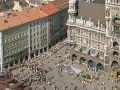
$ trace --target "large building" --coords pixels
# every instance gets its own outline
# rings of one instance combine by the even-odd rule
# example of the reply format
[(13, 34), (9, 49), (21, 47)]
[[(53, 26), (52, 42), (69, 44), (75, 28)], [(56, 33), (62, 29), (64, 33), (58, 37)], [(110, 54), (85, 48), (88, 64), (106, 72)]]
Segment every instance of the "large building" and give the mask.
[[(50, 26), (48, 18), (48, 14), (43, 11), (42, 11), (40, 7), (36, 8), (31, 7), (23, 11), (10, 11), (1, 15), (4, 15), (0, 17), (0, 51), (1, 49), (0, 58), (0, 63), (4, 66), (9, 66), (7, 65), (13, 66), (13, 64), (18, 64), (16, 63), (21, 62), (24, 60), (35, 56), (43, 52), (43, 51), (47, 51), (49, 46), (50, 40), (49, 41), (50, 36), (49, 32), (50, 30)], [(48, 8), (50, 9), (51, 8), (55, 10), (51, 12), (53, 14), (58, 11), (58, 8), (54, 7), (56, 6), (50, 5), (52, 6)]]
[[(59, 36), (60, 24), (59, 15), (58, 11), (59, 13), (59, 8), (55, 7), (52, 3), (47, 3), (49, 4), (46, 4), (42, 6), (41, 7), (42, 10), (47, 13), (49, 17), (47, 18), (49, 22), (50, 26), (50, 32), (49, 30), (50, 34), (50, 45), (49, 43), (50, 46), (49, 47), (53, 46), (54, 44), (55, 46), (55, 42), (56, 44), (59, 40)], [(55, 8), (52, 8), (53, 7)], [(55, 9), (56, 8), (58, 9)]]
[[(55, 44), (61, 40), (65, 39), (67, 34), (67, 27), (66, 23), (68, 18), (68, 12), (67, 14), (68, 6), (68, 0), (55, 0), (45, 5), (41, 6), (41, 9), (48, 14), (49, 18), (48, 16), (48, 19), (50, 23), (50, 46), (48, 47), (51, 47), (55, 45)], [(58, 8), (58, 11), (53, 14), (53, 13), (55, 10), (56, 9), (51, 9), (50, 11), (50, 6), (53, 5), (57, 8)]]
[(120, 57), (119, 52), (120, 45), (119, 47), (120, 41), (119, 32), (120, 8), (120, 1), (118, 0), (76, 0), (69, 0), (69, 8), (68, 12), (69, 14), (69, 18), (67, 23), (68, 27), (67, 34), (68, 35), (66, 40), (70, 47), (70, 49), (74, 50), (76, 52), (72, 52), (71, 58), (73, 59), (77, 59), (81, 62), (86, 63), (91, 66), (101, 70), (107, 70), (112, 69), (109, 67), (119, 67), (120, 63)]
[(58, 11), (59, 15), (59, 23), (60, 21), (59, 26), (60, 24), (59, 28), (60, 27), (59, 31), (56, 32), (59, 32), (59, 40), (62, 40), (66, 38), (67, 36), (67, 27), (66, 23), (68, 18), (68, 14), (67, 9), (68, 11), (69, 0), (55, 0), (51, 2), (51, 3), (57, 7), (58, 9), (59, 7), (59, 13)]
[[(12, 67), (12, 65), (19, 62), (22, 62), (23, 60), (28, 58), (28, 56), (31, 57), (31, 54), (34, 50), (37, 45), (33, 42), (37, 39), (37, 36), (35, 37), (36, 34), (35, 33), (43, 30), (43, 28), (39, 29), (42, 23), (43, 21), (44, 23), (44, 17), (45, 17), (48, 15), (42, 11), (38, 8), (30, 8), (20, 12), (18, 11), (10, 11), (7, 13), (3, 13), (3, 16), (1, 16), (0, 29), (0, 43), (1, 41), (0, 48), (1, 52), (0, 57), (1, 64), (4, 66), (8, 66), (9, 63)], [(34, 15), (32, 14), (33, 12), (34, 14)], [(41, 34), (40, 32), (39, 35)], [(46, 21), (45, 23), (47, 23)]]
[[(55, 6), (54, 4), (50, 2), (50, 3), (43, 5), (39, 7), (27, 7), (23, 9), (15, 8), (15, 10), (11, 10), (3, 12), (0, 13), (0, 52), (0, 65), (5, 67), (12, 66), (15, 64), (22, 62), (25, 60), (29, 59), (44, 52), (48, 51), (48, 49), (60, 40), (60, 35), (59, 35), (61, 28), (65, 27), (61, 25), (60, 22), (60, 15), (65, 13), (58, 13), (62, 11), (61, 10), (60, 8)], [(68, 20), (64, 18), (64, 23)], [(65, 6), (68, 7), (68, 6), (69, 5)]]

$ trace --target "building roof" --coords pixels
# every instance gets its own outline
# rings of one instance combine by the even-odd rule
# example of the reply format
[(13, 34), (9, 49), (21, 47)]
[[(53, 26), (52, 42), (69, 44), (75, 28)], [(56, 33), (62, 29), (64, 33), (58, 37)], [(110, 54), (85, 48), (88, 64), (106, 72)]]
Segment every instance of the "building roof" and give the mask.
[(78, 8), (78, 17), (79, 19), (82, 15), (83, 18), (87, 18), (87, 19), (91, 18), (91, 20), (95, 20), (95, 21), (99, 19), (101, 23), (102, 22), (105, 22), (105, 4), (91, 3), (92, 2), (79, 1)]
[(41, 8), (35, 8), (31, 7), (23, 11), (10, 11), (8, 12), (13, 14), (5, 16), (0, 16), (0, 31), (3, 31), (9, 28), (11, 28), (25, 23), (33, 21), (38, 19), (43, 18), (47, 16), (47, 14), (41, 10), (39, 9)]
[(43, 0), (30, 0), (28, 1), (34, 4), (37, 3), (38, 4), (42, 4), (43, 2)]
[[(92, 0), (94, 1), (90, 0), (90, 2), (88, 3), (96, 3), (101, 4), (105, 4), (105, 0)], [(89, 0), (80, 0), (83, 1), (88, 2)]]
[(42, 10), (49, 15), (51, 15), (59, 11), (60, 10), (56, 7), (50, 2), (49, 3), (41, 6), (41, 10)]
[[(0, 83), (0, 90), (28, 90), (32, 90), (32, 89), (24, 85), (23, 84), (23, 83), (18, 82), (17, 84), (16, 79), (14, 82), (13, 79), (9, 78), (5, 79), (7, 78), (2, 78), (0, 76), (0, 81), (2, 79), (2, 81)], [(5, 82), (8, 80), (9, 82)], [(10, 80), (11, 80), (12, 81), (10, 81)], [(12, 85), (11, 86), (11, 84), (12, 84)], [(8, 89), (8, 87), (9, 87), (9, 88)], [(25, 88), (26, 88), (27, 89), (25, 89)]]
[(6, 89), (5, 88), (4, 84), (0, 83), (0, 90)]
[(105, 4), (105, 0), (94, 0), (93, 3), (104, 4)]
[(69, 7), (69, 0), (53, 0), (55, 1), (50, 2), (61, 10), (65, 9)]

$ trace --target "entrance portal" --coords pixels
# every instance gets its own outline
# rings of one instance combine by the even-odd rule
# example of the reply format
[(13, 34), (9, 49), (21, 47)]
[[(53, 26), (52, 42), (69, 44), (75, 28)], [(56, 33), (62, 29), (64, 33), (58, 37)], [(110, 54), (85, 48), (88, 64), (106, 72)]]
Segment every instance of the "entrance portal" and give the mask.
[(100, 63), (98, 63), (96, 68), (100, 70), (104, 70), (104, 66)]
[(113, 54), (113, 56), (118, 56), (118, 52), (116, 51), (114, 51)]
[(117, 43), (119, 42), (114, 41), (116, 42), (113, 42), (113, 47), (116, 46), (120, 45)]
[(96, 65), (96, 64), (93, 60), (89, 60), (88, 62), (88, 66), (93, 67), (97, 66)]
[(72, 61), (77, 60), (77, 57), (74, 53), (72, 56)]
[(81, 63), (85, 63), (86, 61), (87, 60), (83, 57), (81, 57), (79, 61)]
[(118, 66), (118, 62), (117, 61), (113, 61), (111, 65), (111, 67), (117, 67)]

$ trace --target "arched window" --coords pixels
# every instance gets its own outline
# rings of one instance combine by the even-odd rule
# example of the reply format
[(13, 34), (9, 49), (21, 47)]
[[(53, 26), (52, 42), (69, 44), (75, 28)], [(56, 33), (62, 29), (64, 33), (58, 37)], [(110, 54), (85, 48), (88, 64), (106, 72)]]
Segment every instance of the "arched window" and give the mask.
[(113, 54), (113, 56), (118, 56), (118, 52), (116, 51), (114, 51)]
[(112, 67), (118, 66), (118, 62), (117, 61), (113, 61), (111, 64), (111, 68)]
[(113, 47), (119, 45), (118, 42), (114, 41), (113, 43)]

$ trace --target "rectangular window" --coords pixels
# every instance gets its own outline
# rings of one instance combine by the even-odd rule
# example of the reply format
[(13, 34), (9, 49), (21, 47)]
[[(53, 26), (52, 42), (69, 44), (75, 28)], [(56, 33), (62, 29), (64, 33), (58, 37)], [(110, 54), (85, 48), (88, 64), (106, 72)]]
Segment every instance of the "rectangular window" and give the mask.
[(39, 32), (37, 32), (37, 36), (39, 36)]
[(39, 48), (39, 44), (37, 44), (37, 48)]
[(34, 49), (36, 49), (36, 46), (34, 44)]
[(39, 38), (37, 38), (37, 43), (39, 40)]
[(35, 33), (34, 36), (35, 38)]
[(36, 42), (35, 38), (34, 40), (34, 44)]

